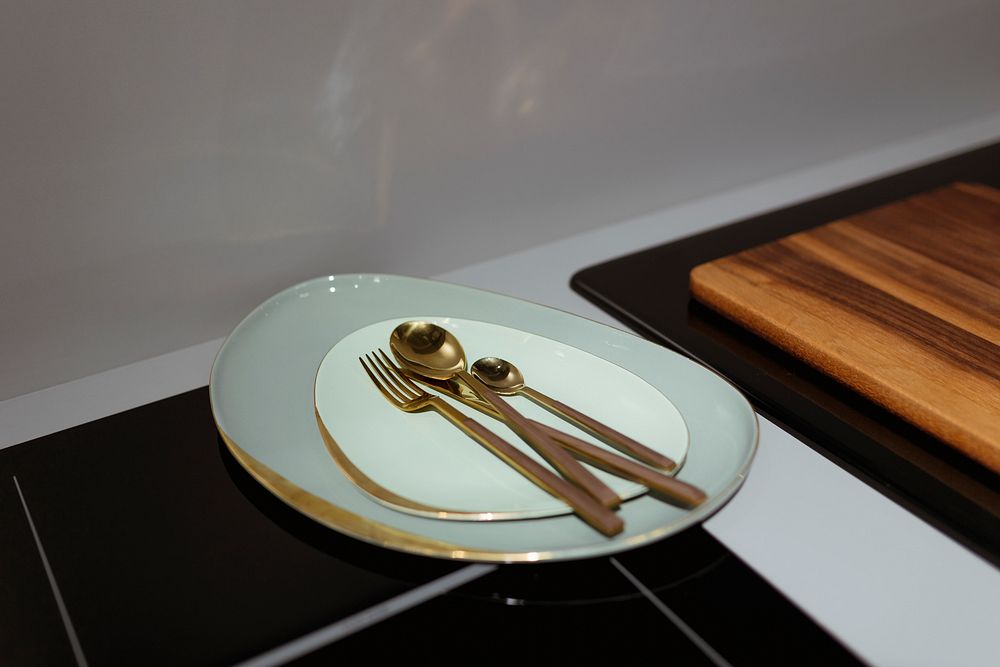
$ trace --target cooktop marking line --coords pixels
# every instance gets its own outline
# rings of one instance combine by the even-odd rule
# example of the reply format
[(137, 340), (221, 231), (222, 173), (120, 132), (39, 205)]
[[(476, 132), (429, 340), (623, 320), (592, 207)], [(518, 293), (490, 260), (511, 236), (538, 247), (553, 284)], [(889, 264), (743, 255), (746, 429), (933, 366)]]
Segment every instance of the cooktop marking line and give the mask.
[(615, 558), (611, 556), (610, 561), (620, 572), (704, 654), (711, 661), (718, 667), (732, 667), (728, 661), (724, 658), (691, 628), (671, 609)]
[(87, 667), (87, 662), (59, 588), (31, 515), (25, 498), (16, 476), (12, 476), (13, 481), (20, 499), (24, 513), (31, 531), (54, 597), (74, 655), (77, 663), (81, 667)]
[(413, 607), (495, 570), (497, 566), (488, 564), (470, 565), (321, 628), (289, 642), (269, 650), (233, 667), (271, 667), (284, 664)]

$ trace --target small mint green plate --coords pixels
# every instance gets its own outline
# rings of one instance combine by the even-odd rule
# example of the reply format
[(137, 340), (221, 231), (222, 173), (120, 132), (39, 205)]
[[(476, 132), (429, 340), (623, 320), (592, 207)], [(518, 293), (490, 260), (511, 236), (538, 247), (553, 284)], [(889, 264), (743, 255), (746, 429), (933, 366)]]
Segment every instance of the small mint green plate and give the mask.
[[(458, 318), (416, 314), (366, 326), (340, 340), (322, 361), (315, 383), (315, 406), (331, 452), (347, 476), (378, 501), (402, 511), (447, 520), (515, 520), (569, 514), (572, 508), (540, 489), (435, 412), (406, 413), (391, 405), (372, 383), (358, 359), (378, 348), (388, 350), (389, 335), (398, 324), (411, 319), (433, 322), (454, 333), (471, 361), (483, 356), (498, 356), (515, 361), (530, 386), (575, 407), (683, 465), (688, 447), (688, 431), (678, 410), (658, 391), (636, 375), (601, 358), (555, 340), (509, 327)], [(505, 399), (525, 416), (567, 432), (612, 452), (616, 451), (525, 398), (516, 396)], [(450, 398), (444, 399), (541, 463), (545, 461), (506, 426)], [(593, 472), (623, 499), (635, 498), (648, 490), (641, 485), (593, 468)]]

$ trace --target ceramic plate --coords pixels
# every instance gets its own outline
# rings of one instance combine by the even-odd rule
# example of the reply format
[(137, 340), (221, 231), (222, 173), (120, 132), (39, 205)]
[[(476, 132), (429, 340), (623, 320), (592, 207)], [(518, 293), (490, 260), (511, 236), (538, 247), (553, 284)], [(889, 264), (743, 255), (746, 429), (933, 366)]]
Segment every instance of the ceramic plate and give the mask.
[[(662, 394), (638, 376), (599, 357), (560, 342), (519, 329), (465, 319), (416, 313), (363, 327), (340, 340), (325, 357), (315, 379), (315, 406), (325, 441), (346, 475), (375, 499), (402, 511), (449, 520), (512, 520), (569, 514), (571, 508), (544, 492), (434, 412), (405, 413), (392, 406), (373, 385), (358, 359), (378, 348), (388, 350), (389, 335), (397, 325), (408, 320), (431, 321), (455, 333), (470, 361), (485, 356), (498, 356), (515, 361), (530, 386), (583, 411), (682, 464), (688, 448), (688, 432), (680, 413)], [(505, 399), (525, 416), (570, 433), (613, 452), (611, 448), (525, 398), (516, 396)], [(449, 402), (540, 462), (545, 461), (503, 424), (449, 398)], [(646, 492), (646, 487), (596, 469), (592, 471), (624, 500)]]
[[(507, 562), (577, 559), (614, 553), (670, 535), (707, 518), (737, 491), (749, 469), (757, 444), (757, 419), (746, 400), (723, 378), (684, 357), (628, 333), (566, 313), (505, 296), (444, 283), (386, 275), (336, 275), (312, 280), (288, 289), (264, 302), (241, 322), (223, 344), (213, 366), (209, 393), (218, 430), (235, 458), (264, 486), (292, 507), (324, 525), (367, 542), (407, 552), (463, 560)], [(704, 489), (710, 499), (694, 510), (683, 510), (645, 495), (623, 504), (620, 510), (626, 530), (612, 538), (604, 537), (571, 514), (520, 521), (444, 521), (400, 512), (374, 500), (345, 476), (330, 455), (319, 432), (314, 405), (314, 380), (325, 355), (340, 341), (362, 327), (419, 313), (432, 314), (504, 326), (559, 342), (605, 360), (641, 378), (677, 408), (687, 426), (690, 441), (685, 464), (678, 477)]]

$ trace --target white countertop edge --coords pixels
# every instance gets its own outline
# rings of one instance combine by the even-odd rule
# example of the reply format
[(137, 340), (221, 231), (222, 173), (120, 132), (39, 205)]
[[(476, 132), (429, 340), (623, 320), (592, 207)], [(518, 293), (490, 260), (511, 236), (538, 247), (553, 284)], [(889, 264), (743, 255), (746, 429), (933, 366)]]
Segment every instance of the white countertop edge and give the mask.
[(1000, 618), (1000, 572), (996, 568), (820, 455), (761, 416), (760, 449), (744, 487), (725, 508), (704, 524), (707, 530), (860, 657), (874, 665), (939, 666), (1000, 665), (1000, 640), (995, 629)]
[[(706, 529), (865, 660), (878, 665), (992, 665), (1000, 662), (1000, 636), (994, 629), (1000, 614), (1000, 571), (885, 498), (764, 419), (760, 451), (744, 489), (721, 512), (706, 523)], [(567, 281), (572, 273), (591, 264), (846, 187), (888, 173), (993, 141), (1000, 136), (999, 115), (729, 192), (673, 207), (659, 212), (438, 276), (444, 280), (494, 290), (566, 310), (619, 327), (623, 326), (571, 291)], [(0, 449), (206, 385), (221, 338), (0, 402)]]
[(224, 339), (220, 338), (9, 399), (0, 402), (0, 449), (18, 444), (207, 385), (213, 360)]

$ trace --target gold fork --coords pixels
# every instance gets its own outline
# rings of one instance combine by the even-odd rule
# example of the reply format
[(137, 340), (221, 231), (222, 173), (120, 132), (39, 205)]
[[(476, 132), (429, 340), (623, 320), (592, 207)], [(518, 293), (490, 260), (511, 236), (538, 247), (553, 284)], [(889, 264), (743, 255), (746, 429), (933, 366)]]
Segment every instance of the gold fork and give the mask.
[(553, 472), (449, 404), (441, 398), (426, 391), (398, 372), (383, 350), (359, 358), (360, 363), (374, 384), (391, 405), (405, 412), (417, 412), (429, 409), (436, 411), (466, 434), (532, 482), (553, 496), (568, 504), (580, 518), (604, 535), (612, 536), (621, 532), (625, 525), (620, 517), (591, 496)]

